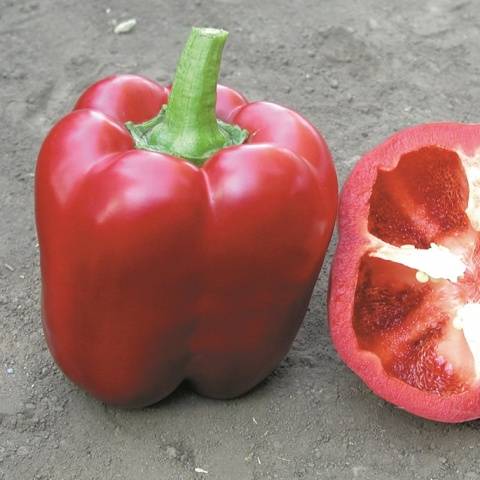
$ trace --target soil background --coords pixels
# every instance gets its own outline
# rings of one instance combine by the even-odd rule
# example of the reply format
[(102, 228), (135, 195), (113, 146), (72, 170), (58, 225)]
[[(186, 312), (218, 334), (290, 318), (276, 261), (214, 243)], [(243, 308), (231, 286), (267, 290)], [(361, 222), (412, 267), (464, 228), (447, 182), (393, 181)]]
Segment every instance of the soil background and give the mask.
[[(157, 1), (0, 0), (0, 449), (0, 479), (153, 479), (259, 480), (264, 479), (480, 479), (479, 422), (448, 426), (418, 419), (378, 399), (339, 361), (329, 340), (326, 317), (326, 290), (334, 238), (316, 287), (307, 317), (287, 358), (264, 383), (244, 397), (231, 401), (212, 401), (183, 388), (153, 408), (131, 411), (107, 407), (76, 388), (57, 370), (45, 346), (40, 319), (38, 250), (33, 217), (33, 171), (41, 141), (55, 121), (68, 112), (81, 92), (95, 80), (114, 72), (137, 72), (166, 83), (170, 81), (180, 51), (192, 25), (217, 26), (231, 31), (222, 66), (222, 82), (243, 91), (251, 100), (269, 99), (301, 112), (323, 132), (331, 148), (342, 183), (358, 157), (397, 130), (412, 124), (439, 120), (478, 121), (480, 90), (480, 2), (472, 0), (325, 0), (237, 1), (233, 0)], [(138, 23), (132, 33), (114, 35), (113, 22), (135, 17)]]

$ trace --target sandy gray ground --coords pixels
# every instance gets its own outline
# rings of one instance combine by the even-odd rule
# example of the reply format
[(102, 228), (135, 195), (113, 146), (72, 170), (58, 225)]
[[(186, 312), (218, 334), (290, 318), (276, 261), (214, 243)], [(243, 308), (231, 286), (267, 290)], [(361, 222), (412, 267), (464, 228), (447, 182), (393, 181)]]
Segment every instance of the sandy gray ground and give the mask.
[[(222, 70), (222, 81), (244, 91), (250, 99), (268, 99), (294, 108), (310, 119), (328, 138), (342, 183), (357, 157), (394, 131), (411, 124), (439, 120), (479, 121), (480, 3), (473, 0), (382, 0), (237, 1), (233, 0), (159, 1), (0, 0), (0, 479), (219, 479), (223, 480), (276, 479), (480, 479), (479, 422), (450, 426), (424, 421), (392, 407), (371, 394), (337, 358), (328, 338), (325, 309), (329, 255), (325, 261), (306, 320), (288, 357), (264, 384), (243, 398), (229, 402), (207, 400), (183, 389), (153, 408), (130, 412), (106, 407), (71, 385), (54, 365), (44, 343), (40, 319), (38, 253), (34, 227), (32, 190), (34, 163), (42, 139), (54, 122), (68, 111), (82, 90), (93, 81), (112, 72), (138, 72), (167, 83), (171, 77), (179, 52), (192, 24), (226, 27), (231, 33)], [(120, 36), (112, 33), (112, 20), (135, 17), (139, 23), (132, 33)]]

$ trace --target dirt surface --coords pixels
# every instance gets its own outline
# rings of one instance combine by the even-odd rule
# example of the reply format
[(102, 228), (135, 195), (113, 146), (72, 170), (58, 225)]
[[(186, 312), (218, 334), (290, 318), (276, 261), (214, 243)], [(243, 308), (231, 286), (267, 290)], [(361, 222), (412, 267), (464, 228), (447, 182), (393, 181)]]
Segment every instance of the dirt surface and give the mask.
[[(400, 2), (374, 0), (244, 1), (227, 0), (163, 1), (0, 0), (0, 209), (0, 479), (219, 479), (223, 480), (276, 479), (480, 479), (480, 459), (477, 451), (480, 432), (478, 421), (452, 427), (418, 419), (379, 400), (339, 361), (330, 343), (326, 325), (326, 292), (330, 254), (319, 278), (308, 315), (288, 357), (264, 383), (245, 397), (232, 401), (211, 401), (182, 388), (158, 406), (134, 412), (105, 407), (72, 385), (56, 368), (45, 345), (40, 321), (38, 252), (33, 213), (33, 170), (40, 143), (52, 124), (69, 110), (82, 90), (93, 81), (114, 72), (138, 72), (166, 83), (171, 78), (180, 49), (192, 24), (223, 27), (232, 33), (223, 60), (222, 81), (244, 92), (251, 99), (268, 99), (299, 110), (323, 132), (331, 147), (342, 183), (358, 156), (384, 139), (390, 133), (411, 124), (439, 120), (479, 121), (476, 101), (480, 96), (480, 3), (473, 0), (404, 0)], [(112, 21), (136, 17), (138, 26), (129, 34), (114, 35)]]

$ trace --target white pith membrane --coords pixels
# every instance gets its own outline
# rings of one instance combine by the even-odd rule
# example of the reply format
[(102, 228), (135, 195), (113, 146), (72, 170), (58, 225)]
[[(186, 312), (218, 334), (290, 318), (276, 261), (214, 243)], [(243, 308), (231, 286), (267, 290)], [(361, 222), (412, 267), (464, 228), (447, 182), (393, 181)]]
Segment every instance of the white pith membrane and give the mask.
[[(446, 361), (442, 348), (448, 350), (449, 356), (455, 356), (455, 352), (461, 349), (455, 341), (456, 332), (464, 337), (467, 346), (473, 358), (473, 366), (475, 374), (475, 381), (480, 381), (480, 298), (476, 298), (463, 303), (457, 296), (455, 287), (469, 269), (469, 265), (472, 259), (476, 241), (467, 235), (462, 241), (446, 242), (450, 245), (440, 245), (436, 243), (431, 243), (428, 249), (417, 248), (413, 245), (406, 244), (399, 247), (385, 242), (369, 233), (370, 242), (369, 249), (369, 256), (378, 258), (403, 265), (416, 271), (415, 279), (420, 283), (425, 284), (443, 280), (449, 282), (444, 291), (450, 309), (447, 313), (451, 314), (450, 337), (442, 341), (437, 348), (437, 361), (441, 364)], [(461, 152), (457, 151), (467, 178), (469, 189), (468, 205), (465, 212), (474, 230), (480, 232), (480, 152), (471, 158)], [(448, 363), (449, 369), (462, 366), (460, 359), (450, 358)]]
[(429, 278), (438, 279), (444, 279), (453, 282), (457, 282), (459, 278), (463, 276), (467, 267), (462, 258), (451, 251), (447, 247), (431, 243), (430, 249), (418, 249), (411, 245), (403, 245), (399, 247), (386, 243), (378, 239), (375, 240), (382, 243), (369, 255), (371, 256), (399, 263), (413, 269), (417, 270), (417, 280), (424, 284)]
[(470, 221), (472, 226), (476, 231), (480, 231), (480, 152), (471, 158), (461, 152), (457, 152), (464, 168), (469, 186), (469, 194), (468, 205), (466, 211), (466, 213)]

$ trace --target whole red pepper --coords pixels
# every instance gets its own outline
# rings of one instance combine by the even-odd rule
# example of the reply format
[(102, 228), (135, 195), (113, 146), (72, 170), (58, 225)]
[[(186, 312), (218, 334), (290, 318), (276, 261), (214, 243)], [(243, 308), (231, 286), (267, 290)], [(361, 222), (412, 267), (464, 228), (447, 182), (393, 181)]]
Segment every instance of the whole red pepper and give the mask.
[(55, 125), (41, 147), (36, 174), (36, 218), (40, 245), (43, 286), (43, 319), (47, 342), (56, 361), (68, 377), (100, 399), (116, 405), (145, 406), (164, 398), (185, 379), (203, 395), (222, 398), (238, 396), (259, 383), (287, 353), (304, 315), (331, 236), (337, 208), (337, 181), (329, 150), (319, 133), (297, 113), (275, 104), (262, 102), (248, 103), (240, 93), (217, 84), (221, 55), (227, 32), (211, 29), (193, 29), (178, 66), (172, 92), (152, 81), (133, 75), (111, 76), (93, 85), (81, 96), (74, 110)]

